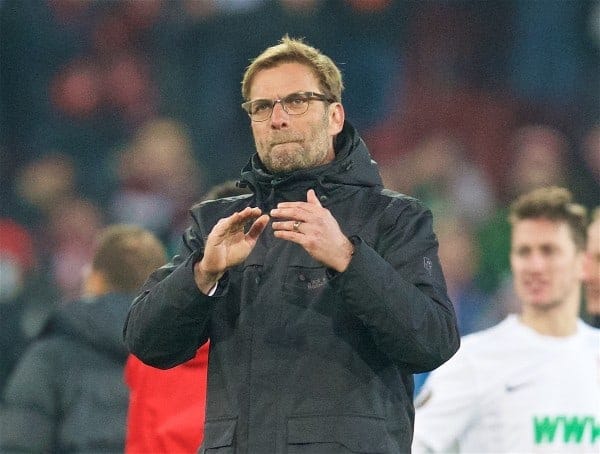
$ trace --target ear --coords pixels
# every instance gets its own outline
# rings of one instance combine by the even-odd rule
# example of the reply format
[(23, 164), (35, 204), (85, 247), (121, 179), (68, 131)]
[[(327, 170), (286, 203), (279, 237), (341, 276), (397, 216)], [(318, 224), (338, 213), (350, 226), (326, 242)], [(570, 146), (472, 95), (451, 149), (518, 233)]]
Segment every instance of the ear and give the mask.
[(329, 135), (334, 136), (340, 133), (343, 127), (345, 118), (345, 112), (343, 107), (341, 103), (336, 102), (329, 105), (329, 126), (328, 131)]
[(109, 287), (103, 273), (97, 270), (91, 269), (88, 274), (84, 277), (83, 284), (83, 294), (87, 296), (99, 296), (104, 294), (109, 291)]

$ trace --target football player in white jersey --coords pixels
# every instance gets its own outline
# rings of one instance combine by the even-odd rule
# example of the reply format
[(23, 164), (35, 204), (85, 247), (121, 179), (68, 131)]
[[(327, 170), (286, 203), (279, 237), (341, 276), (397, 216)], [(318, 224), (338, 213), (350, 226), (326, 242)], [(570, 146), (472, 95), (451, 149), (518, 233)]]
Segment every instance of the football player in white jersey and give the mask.
[(521, 313), (511, 315), (494, 327), (464, 337), (458, 353), (431, 374), (417, 397), (413, 449), (413, 453), (431, 452), (490, 453), (600, 453), (600, 330), (590, 327), (579, 318), (586, 240), (586, 209), (572, 202), (571, 192), (563, 188), (549, 187), (535, 190), (520, 197), (511, 206), (509, 218), (512, 228), (510, 257), (515, 293), (521, 303)]
[(600, 206), (593, 211), (592, 220), (588, 228), (588, 234), (586, 254), (585, 273), (585, 299), (586, 303), (585, 312), (588, 322), (595, 327), (600, 328)]

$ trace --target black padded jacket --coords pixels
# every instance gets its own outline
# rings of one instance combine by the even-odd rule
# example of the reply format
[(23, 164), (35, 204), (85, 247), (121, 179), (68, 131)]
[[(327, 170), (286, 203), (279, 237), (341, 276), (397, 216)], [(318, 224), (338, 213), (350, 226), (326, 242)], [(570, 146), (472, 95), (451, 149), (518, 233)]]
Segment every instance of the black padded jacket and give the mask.
[[(191, 359), (199, 345), (210, 339), (208, 386), (205, 437), (201, 453), (401, 453), (410, 451), (414, 418), (412, 373), (434, 370), (458, 350), (459, 338), (455, 317), (437, 255), (438, 244), (432, 228), (432, 215), (418, 200), (384, 189), (375, 163), (371, 159), (365, 144), (348, 122), (336, 139), (336, 159), (328, 165), (277, 176), (267, 173), (255, 154), (242, 173), (242, 182), (250, 187), (252, 194), (203, 203), (192, 210), (193, 226), (184, 234), (184, 252), (151, 276), (132, 305), (124, 331), (127, 346), (144, 362), (164, 369)], [(356, 248), (346, 272), (336, 273), (315, 260), (298, 245), (275, 238), (269, 225), (244, 263), (227, 271), (213, 297), (203, 295), (194, 284), (193, 265), (201, 256), (206, 236), (218, 220), (248, 206), (257, 206), (267, 213), (281, 201), (305, 200), (308, 188), (314, 189), (323, 206), (329, 209)]]
[(123, 379), (124, 366), (128, 353), (122, 338), (122, 327), (133, 295), (111, 293), (97, 298), (80, 300), (67, 304), (51, 317), (40, 337), (30, 345), (9, 378), (0, 409), (0, 453), (22, 452), (33, 453), (122, 453), (124, 449), (128, 392)]

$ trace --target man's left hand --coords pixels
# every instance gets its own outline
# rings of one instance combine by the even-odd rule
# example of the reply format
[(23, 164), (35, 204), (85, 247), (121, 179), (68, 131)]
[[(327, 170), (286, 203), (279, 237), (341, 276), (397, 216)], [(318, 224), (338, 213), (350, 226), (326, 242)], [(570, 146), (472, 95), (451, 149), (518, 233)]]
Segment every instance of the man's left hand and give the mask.
[(338, 223), (329, 210), (323, 207), (317, 197), (314, 190), (310, 189), (307, 193), (307, 202), (283, 202), (278, 204), (276, 208), (272, 210), (270, 214), (273, 219), (279, 219), (271, 224), (276, 238), (292, 241), (302, 246), (312, 257), (326, 266), (340, 272), (345, 271), (350, 261), (354, 250), (354, 246), (341, 230)]

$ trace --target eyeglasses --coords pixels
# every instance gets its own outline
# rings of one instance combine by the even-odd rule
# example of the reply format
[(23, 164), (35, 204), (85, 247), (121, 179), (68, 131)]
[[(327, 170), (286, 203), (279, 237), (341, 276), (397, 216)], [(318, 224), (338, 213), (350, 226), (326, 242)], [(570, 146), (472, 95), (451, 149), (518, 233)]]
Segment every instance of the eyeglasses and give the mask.
[(260, 99), (244, 102), (241, 106), (248, 114), (252, 121), (259, 122), (264, 121), (270, 118), (276, 103), (280, 103), (284, 111), (290, 115), (301, 115), (307, 112), (311, 100), (316, 100), (330, 103), (336, 101), (332, 98), (319, 93), (309, 92), (297, 92), (278, 99)]

